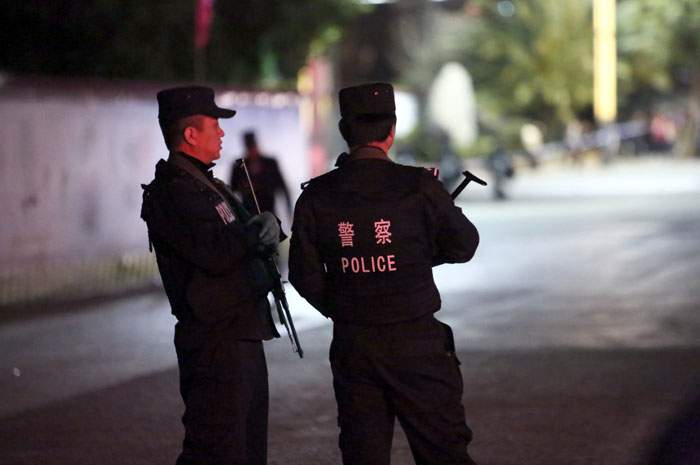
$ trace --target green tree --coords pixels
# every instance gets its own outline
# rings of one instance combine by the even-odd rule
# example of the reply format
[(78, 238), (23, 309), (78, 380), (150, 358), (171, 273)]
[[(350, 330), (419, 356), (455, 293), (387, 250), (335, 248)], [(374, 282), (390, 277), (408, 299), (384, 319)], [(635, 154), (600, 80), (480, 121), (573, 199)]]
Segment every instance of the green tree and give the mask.
[(679, 95), (687, 97), (687, 117), (683, 135), (684, 139), (681, 150), (686, 155), (694, 155), (700, 119), (700, 44), (697, 39), (700, 28), (700, 0), (678, 0), (671, 2), (660, 0), (621, 0), (618, 4), (618, 27), (620, 95), (621, 105), (633, 109), (643, 106), (648, 108), (653, 101)]
[(676, 32), (673, 25), (677, 23), (682, 13), (681, 2), (668, 2), (652, 0), (624, 0), (618, 3), (618, 72), (621, 102), (624, 106), (629, 100), (635, 100), (647, 106), (649, 98), (673, 91), (673, 80), (670, 72), (672, 57), (671, 48)]
[(175, 79), (188, 76), (192, 67), (191, 49), (193, 2), (156, 2), (147, 5), (137, 0), (110, 1), (106, 0), (58, 0), (54, 1), (26, 0), (21, 2), (5, 2), (0, 27), (3, 35), (0, 56), (0, 68), (7, 72), (70, 76), (118, 78)]
[[(516, 133), (520, 122), (527, 119), (541, 121), (549, 128), (549, 137), (556, 137), (568, 121), (578, 115), (590, 115), (593, 97), (592, 54), (592, 1), (568, 0), (529, 0), (509, 1), (471, 0), (462, 10), (435, 15), (431, 39), (413, 48), (413, 66), (406, 70), (403, 81), (419, 89), (428, 82), (442, 63), (449, 60), (462, 61), (473, 76), (482, 120), (493, 125), (502, 136)], [(648, 108), (655, 99), (677, 96), (688, 96), (689, 133), (688, 144), (696, 138), (700, 117), (700, 42), (696, 39), (700, 26), (700, 0), (619, 0), (617, 16), (618, 28), (618, 94), (621, 119), (640, 108)]]
[(463, 60), (473, 75), (481, 109), (487, 113), (541, 120), (549, 127), (557, 128), (590, 105), (592, 98), (592, 49), (591, 12), (589, 3), (576, 0), (525, 0), (512, 2), (477, 1), (480, 13), (471, 23), (464, 36), (465, 51)]
[(289, 84), (310, 55), (325, 51), (327, 47), (341, 37), (342, 26), (364, 9), (355, 0), (286, 0), (282, 2), (253, 0), (238, 0), (234, 2), (218, 1), (214, 26), (214, 32), (207, 56), (208, 75), (218, 80), (240, 84), (252, 83)]
[[(2, 45), (0, 52), (0, 70), (7, 72), (71, 76), (171, 80), (187, 80), (193, 77), (193, 57), (194, 1), (144, 2), (140, 0), (25, 0), (18, 2), (4, 2), (0, 25)], [(230, 84), (258, 86), (265, 82), (278, 86), (290, 85), (310, 53), (320, 50), (339, 37), (341, 25), (363, 9), (353, 0), (287, 0), (283, 2), (268, 0), (216, 1), (211, 41), (205, 55), (207, 79)]]
[(532, 0), (506, 1), (472, 0), (456, 10), (434, 9), (430, 24), (430, 40), (412, 48), (413, 60), (403, 77), (404, 82), (414, 88), (422, 89), (427, 86), (442, 64), (448, 61), (458, 61), (465, 65), (473, 79), (478, 102), (481, 138), (467, 153), (486, 154), (498, 145), (515, 146), (519, 144), (519, 129), (525, 121), (541, 121), (550, 131), (549, 137), (557, 136), (566, 122), (590, 108), (592, 97), (592, 36), (590, 3), (577, 0)]

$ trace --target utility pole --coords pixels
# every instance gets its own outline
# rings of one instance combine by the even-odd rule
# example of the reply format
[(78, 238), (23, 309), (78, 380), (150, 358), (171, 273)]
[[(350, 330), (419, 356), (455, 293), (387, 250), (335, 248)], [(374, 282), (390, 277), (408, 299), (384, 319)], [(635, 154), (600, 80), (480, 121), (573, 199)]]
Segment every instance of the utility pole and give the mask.
[(594, 63), (593, 71), (594, 79), (594, 113), (597, 123), (604, 124), (614, 122), (617, 116), (617, 58), (616, 35), (616, 0), (593, 0), (593, 23), (594, 45), (593, 53)]

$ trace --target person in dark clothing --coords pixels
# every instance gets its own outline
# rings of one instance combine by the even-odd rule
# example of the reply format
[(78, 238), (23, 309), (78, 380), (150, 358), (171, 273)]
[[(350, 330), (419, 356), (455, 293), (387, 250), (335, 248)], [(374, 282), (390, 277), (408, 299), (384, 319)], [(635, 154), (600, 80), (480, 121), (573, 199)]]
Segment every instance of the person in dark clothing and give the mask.
[(493, 178), (492, 182), (493, 186), (493, 196), (494, 200), (505, 200), (507, 197), (506, 193), (504, 189), (505, 180), (513, 177), (514, 173), (512, 158), (510, 154), (503, 148), (497, 148), (487, 157), (487, 165), (492, 174)]
[[(254, 131), (244, 132), (243, 139), (246, 151), (243, 157), (245, 161), (257, 199), (261, 211), (267, 211), (275, 213), (275, 203), (276, 195), (281, 192), (284, 196), (287, 212), (291, 217), (292, 211), (291, 198), (287, 187), (276, 160), (260, 152)], [(257, 211), (251, 188), (239, 158), (234, 164), (231, 171), (230, 184), (234, 190), (242, 194), (244, 206), (250, 211)]]
[(268, 403), (268, 386), (266, 362), (261, 341), (279, 336), (273, 324), (266, 296), (257, 291), (250, 263), (277, 248), (281, 233), (278, 220), (270, 213), (252, 216), (242, 208), (225, 184), (211, 175), (212, 162), (219, 158), (223, 134), (217, 118), (231, 118), (236, 111), (216, 107), (213, 89), (202, 87), (179, 87), (158, 92), (159, 121), (169, 153), (168, 159), (157, 162), (154, 181), (144, 187), (141, 217), (147, 222), (149, 240), (155, 251), (160, 274), (173, 313), (177, 319), (174, 341), (178, 360), (181, 393), (185, 406), (183, 421), (185, 432), (182, 451), (176, 465), (262, 465), (266, 464)]
[(450, 327), (434, 318), (442, 303), (432, 276), (432, 267), (443, 263), (466, 262), (473, 257), (479, 241), (477, 229), (458, 209), (440, 182), (425, 169), (394, 164), (386, 155), (393, 142), (396, 120), (393, 87), (385, 82), (347, 88), (340, 91), (340, 130), (351, 151), (339, 157), (337, 169), (309, 181), (297, 202), (292, 230), (288, 278), (301, 295), (334, 323), (330, 357), (340, 430), (339, 444), (345, 465), (389, 465), (394, 422), (397, 417), (405, 432), (417, 465), (455, 465), (474, 464), (466, 449), (471, 438), (461, 402), (462, 382)]

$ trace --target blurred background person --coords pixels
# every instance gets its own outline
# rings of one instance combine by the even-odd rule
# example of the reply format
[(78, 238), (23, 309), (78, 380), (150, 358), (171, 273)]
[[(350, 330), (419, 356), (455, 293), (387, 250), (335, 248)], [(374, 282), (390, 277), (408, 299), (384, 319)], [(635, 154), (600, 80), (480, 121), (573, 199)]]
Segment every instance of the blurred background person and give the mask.
[(235, 162), (231, 171), (230, 182), (231, 187), (242, 195), (244, 205), (250, 212), (256, 212), (257, 208), (251, 187), (241, 162), (244, 159), (257, 200), (261, 211), (269, 211), (276, 214), (275, 205), (277, 194), (283, 194), (287, 214), (291, 216), (292, 208), (290, 194), (277, 162), (273, 157), (262, 154), (258, 146), (255, 131), (246, 131), (243, 135), (245, 150), (243, 157)]
[(499, 147), (490, 153), (487, 159), (487, 166), (492, 175), (493, 195), (493, 200), (505, 200), (507, 197), (504, 187), (505, 181), (513, 177), (514, 175), (514, 169), (512, 157), (504, 148)]

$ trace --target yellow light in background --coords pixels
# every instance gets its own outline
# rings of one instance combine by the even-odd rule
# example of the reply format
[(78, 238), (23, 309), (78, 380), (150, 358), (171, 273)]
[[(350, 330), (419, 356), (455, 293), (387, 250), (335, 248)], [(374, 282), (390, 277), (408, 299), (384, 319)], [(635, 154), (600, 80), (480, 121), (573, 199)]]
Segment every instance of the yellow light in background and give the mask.
[(299, 94), (303, 95), (307, 95), (312, 93), (313, 89), (313, 79), (311, 70), (309, 66), (305, 66), (298, 72), (297, 79), (297, 90)]
[(594, 61), (594, 112), (596, 120), (601, 123), (608, 123), (615, 121), (617, 110), (617, 72), (616, 41), (616, 5), (615, 0), (593, 0)]

